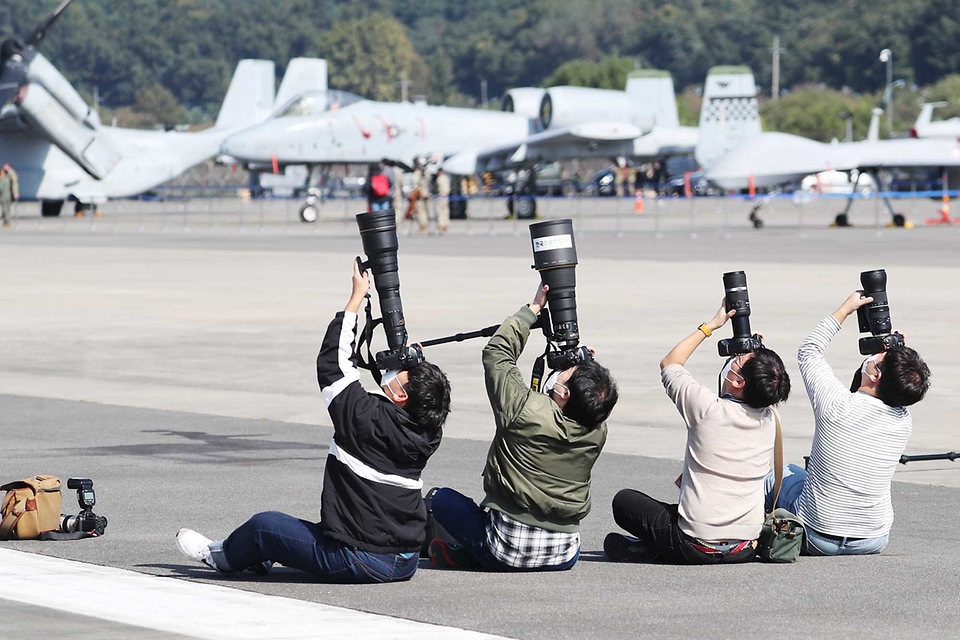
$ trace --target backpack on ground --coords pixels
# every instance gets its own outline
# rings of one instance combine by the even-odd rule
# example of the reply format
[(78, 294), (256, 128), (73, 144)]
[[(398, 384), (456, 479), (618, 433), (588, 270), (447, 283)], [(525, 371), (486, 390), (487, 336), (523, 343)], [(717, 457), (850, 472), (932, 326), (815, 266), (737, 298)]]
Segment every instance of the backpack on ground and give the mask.
[(382, 173), (371, 176), (370, 181), (371, 193), (376, 198), (382, 198), (388, 196), (390, 193), (389, 179)]
[(779, 415), (774, 411), (776, 423), (776, 431), (774, 455), (775, 479), (773, 494), (773, 509), (765, 518), (758, 541), (757, 554), (759, 558), (767, 562), (784, 563), (796, 562), (803, 549), (805, 540), (805, 530), (802, 520), (796, 515), (784, 509), (776, 507), (782, 482), (783, 464), (782, 437)]
[(58, 531), (60, 525), (61, 493), (61, 481), (57, 476), (39, 475), (24, 480), (12, 482), (0, 486), (0, 490), (6, 491), (0, 511), (0, 540), (18, 540), (39, 539), (43, 532)]

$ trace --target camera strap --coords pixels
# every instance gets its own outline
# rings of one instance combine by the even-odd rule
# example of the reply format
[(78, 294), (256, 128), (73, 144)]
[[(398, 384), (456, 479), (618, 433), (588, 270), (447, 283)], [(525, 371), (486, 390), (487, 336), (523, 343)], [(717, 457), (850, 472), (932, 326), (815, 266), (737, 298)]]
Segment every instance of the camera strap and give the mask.
[[(375, 362), (371, 345), (374, 329), (383, 322), (382, 318), (373, 319), (372, 314), (372, 307), (371, 298), (369, 294), (366, 295), (365, 320), (365, 325), (360, 334), (356, 350), (356, 355), (358, 363), (358, 367), (370, 371), (378, 386), (382, 380), (382, 375)], [(367, 354), (365, 359), (362, 352), (364, 345), (366, 345)]]
[(76, 540), (100, 537), (100, 535), (95, 532), (77, 531), (67, 533), (50, 531), (52, 532), (44, 532), (40, 533), (39, 540), (44, 541), (61, 541)]
[(547, 356), (550, 351), (550, 344), (548, 343), (543, 354), (537, 357), (533, 365), (530, 388), (535, 392), (539, 393), (543, 384), (546, 364), (546, 360)]

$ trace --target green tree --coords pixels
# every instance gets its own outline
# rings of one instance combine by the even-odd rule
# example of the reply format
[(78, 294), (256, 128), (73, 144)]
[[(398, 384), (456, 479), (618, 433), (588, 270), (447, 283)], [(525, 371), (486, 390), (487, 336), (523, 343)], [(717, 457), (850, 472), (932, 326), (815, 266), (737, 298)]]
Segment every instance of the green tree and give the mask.
[(134, 110), (150, 118), (157, 123), (170, 126), (183, 122), (185, 116), (185, 112), (171, 91), (159, 83), (137, 90), (134, 106)]
[(761, 104), (760, 112), (765, 129), (784, 132), (826, 142), (834, 138), (843, 139), (846, 134), (843, 112), (851, 114), (853, 118), (853, 134), (855, 140), (865, 137), (870, 121), (872, 105), (869, 99), (856, 98), (852, 95), (811, 85), (796, 88), (777, 101), (766, 101)]
[(605, 58), (599, 62), (580, 59), (565, 63), (559, 67), (543, 82), (544, 86), (568, 85), (621, 90), (625, 88), (627, 74), (635, 68), (634, 59), (612, 56)]
[(428, 92), (428, 69), (414, 49), (402, 25), (393, 18), (380, 13), (374, 13), (362, 18), (335, 23), (320, 39), (320, 50), (328, 61), (331, 86), (355, 92), (365, 97), (376, 100), (396, 101), (399, 95), (398, 83), (404, 75), (410, 83), (410, 95)]

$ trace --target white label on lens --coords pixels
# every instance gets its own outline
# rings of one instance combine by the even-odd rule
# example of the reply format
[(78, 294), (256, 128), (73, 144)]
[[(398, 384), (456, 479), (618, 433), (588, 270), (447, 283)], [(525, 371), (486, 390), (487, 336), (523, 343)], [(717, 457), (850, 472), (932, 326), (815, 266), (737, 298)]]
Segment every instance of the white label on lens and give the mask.
[(572, 248), (572, 236), (568, 234), (563, 235), (547, 236), (533, 239), (533, 248), (534, 252), (569, 248)]

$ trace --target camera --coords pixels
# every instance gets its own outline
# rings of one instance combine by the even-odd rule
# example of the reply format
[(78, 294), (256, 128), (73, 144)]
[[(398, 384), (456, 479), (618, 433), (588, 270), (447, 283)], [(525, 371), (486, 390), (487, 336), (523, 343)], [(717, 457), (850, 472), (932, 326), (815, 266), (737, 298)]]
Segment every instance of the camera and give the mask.
[(883, 352), (895, 346), (902, 346), (904, 342), (903, 337), (898, 333), (892, 331), (892, 327), (886, 290), (887, 276), (884, 269), (861, 272), (860, 279), (864, 296), (873, 298), (873, 302), (860, 307), (857, 311), (859, 329), (861, 333), (869, 333), (873, 335), (859, 339), (859, 350), (861, 355), (870, 355)]
[(359, 261), (361, 270), (370, 269), (373, 275), (375, 287), (378, 295), (388, 350), (377, 353), (375, 357), (376, 365), (380, 370), (409, 369), (424, 361), (422, 351), (416, 347), (407, 345), (407, 335), (401, 301), (397, 254), (399, 244), (396, 229), (395, 214), (393, 208), (358, 214), (356, 217), (367, 262)]
[(547, 297), (549, 315), (543, 317), (543, 329), (548, 339), (556, 345), (559, 351), (550, 351), (547, 356), (547, 364), (551, 370), (562, 370), (575, 366), (592, 358), (588, 348), (579, 345), (580, 336), (577, 316), (575, 288), (576, 284), (575, 268), (578, 264), (572, 219), (561, 219), (532, 224), (530, 230), (534, 262), (533, 268), (539, 272), (543, 283), (548, 286)]
[(753, 352), (763, 346), (759, 336), (751, 334), (749, 317), (751, 313), (749, 297), (745, 272), (741, 271), (723, 273), (723, 280), (725, 292), (725, 307), (727, 311), (736, 310), (736, 314), (731, 319), (734, 337), (729, 339), (719, 340), (718, 345), (719, 356), (728, 357)]
[(71, 489), (77, 489), (78, 502), (81, 509), (80, 513), (76, 515), (61, 515), (61, 522), (59, 530), (62, 533), (72, 533), (77, 532), (96, 533), (96, 535), (103, 535), (107, 524), (107, 518), (94, 514), (92, 510), (96, 503), (96, 499), (92, 480), (87, 478), (68, 478), (67, 487)]

